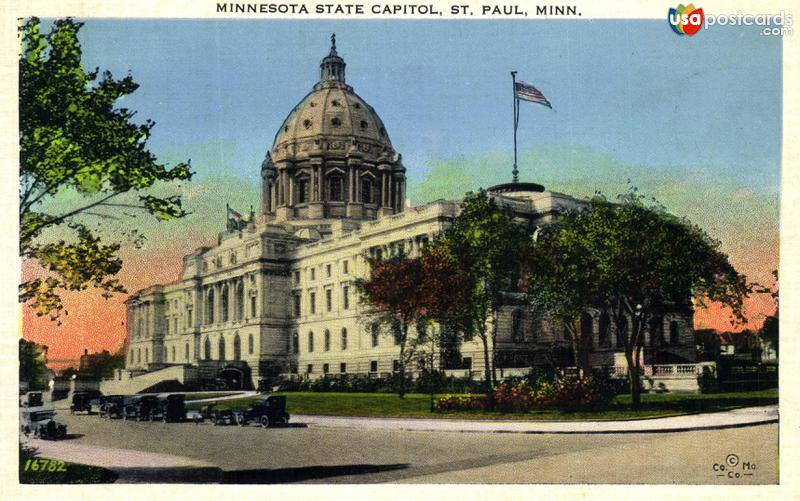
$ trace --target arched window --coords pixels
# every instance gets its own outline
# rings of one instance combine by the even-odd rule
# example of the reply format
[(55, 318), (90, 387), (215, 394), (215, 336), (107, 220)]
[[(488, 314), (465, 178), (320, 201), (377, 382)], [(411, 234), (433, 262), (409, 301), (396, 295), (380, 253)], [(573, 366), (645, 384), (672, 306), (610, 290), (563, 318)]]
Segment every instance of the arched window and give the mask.
[(297, 204), (309, 203), (309, 199), (308, 192), (309, 182), (307, 177), (302, 177), (297, 179), (296, 189), (297, 191)]
[(186, 361), (189, 361), (190, 353), (190, 347), (188, 341), (185, 345), (185, 353), (184, 357)]
[(254, 352), (254, 338), (252, 334), (249, 334), (248, 339), (248, 354), (252, 355)]
[(653, 346), (658, 346), (664, 344), (663, 333), (663, 318), (659, 316), (658, 317), (654, 317), (649, 320), (649, 328), (651, 344)]
[(175, 362), (176, 360), (176, 351), (175, 346), (172, 346), (171, 349), (171, 353), (172, 361)]
[(219, 340), (218, 344), (218, 348), (219, 360), (221, 361), (225, 361), (226, 359), (225, 346), (225, 342), (224, 338), (221, 334)]
[(379, 343), (379, 326), (376, 322), (371, 325), (371, 341), (372, 347), (377, 347)]
[(207, 295), (206, 308), (206, 323), (210, 324), (214, 323), (214, 308), (215, 296), (213, 288), (209, 288)]
[(587, 346), (593, 346), (593, 320), (591, 315), (587, 312), (583, 312), (580, 317), (580, 324), (581, 338), (586, 342)]
[(137, 348), (137, 363), (141, 363), (141, 348)]
[(211, 360), (211, 343), (209, 338), (206, 338), (204, 342), (204, 359), (207, 360)]
[(241, 321), (244, 317), (244, 287), (242, 282), (239, 282), (236, 287), (235, 300), (235, 320)]
[(236, 333), (234, 338), (233, 345), (233, 360), (238, 362), (241, 358), (241, 344), (240, 337), (238, 333)]
[(361, 199), (362, 203), (368, 204), (373, 203), (372, 194), (373, 190), (372, 189), (373, 185), (372, 180), (368, 178), (361, 179)]
[(627, 319), (623, 317), (619, 325), (618, 326), (618, 330), (616, 338), (617, 344), (616, 342), (617, 347), (622, 347), (627, 339), (628, 337), (628, 323)]
[(674, 320), (670, 322), (670, 329), (669, 340), (670, 344), (675, 345), (679, 344), (680, 338), (680, 332), (679, 323)]
[(324, 334), (324, 351), (330, 351), (330, 344), (331, 340), (330, 331), (327, 329), (325, 329)]
[(146, 346), (145, 351), (145, 362), (148, 363), (149, 363), (150, 358), (149, 357), (149, 350)]
[(328, 181), (329, 193), (328, 201), (343, 201), (343, 179), (340, 175), (335, 175), (330, 177)]
[(308, 334), (308, 352), (313, 352), (314, 350), (314, 335), (312, 330)]
[(599, 344), (602, 346), (607, 346), (609, 342), (609, 335), (610, 319), (609, 315), (607, 311), (603, 311), (600, 317), (599, 322)]
[(226, 323), (229, 319), (229, 290), (227, 285), (223, 285), (221, 292), (221, 321)]
[(292, 344), (292, 350), (295, 354), (299, 353), (299, 334), (295, 331), (292, 336), (293, 337)]
[(518, 310), (514, 310), (512, 313), (512, 328), (511, 337), (513, 342), (520, 342), (524, 341), (524, 335), (522, 313)]
[(342, 328), (341, 333), (341, 350), (344, 350), (343, 351), (347, 349), (348, 341), (347, 337), (348, 333), (346, 328)]

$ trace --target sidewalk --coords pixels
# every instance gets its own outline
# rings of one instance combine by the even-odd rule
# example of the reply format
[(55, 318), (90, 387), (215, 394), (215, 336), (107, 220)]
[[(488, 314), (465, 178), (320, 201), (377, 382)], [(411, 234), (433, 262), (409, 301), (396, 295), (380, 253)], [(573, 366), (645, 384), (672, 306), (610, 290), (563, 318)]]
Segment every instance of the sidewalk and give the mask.
[(191, 458), (132, 450), (71, 443), (67, 441), (49, 441), (29, 438), (28, 445), (37, 449), (40, 457), (106, 468), (113, 471), (119, 475), (117, 482), (128, 483), (213, 483), (218, 481), (221, 471), (214, 465)]
[(778, 422), (778, 405), (744, 408), (730, 411), (649, 419), (622, 421), (509, 421), (395, 418), (346, 417), (298, 415), (292, 416), (292, 422), (324, 427), (413, 431), (447, 432), (502, 433), (554, 434), (643, 433), (659, 433), (709, 429), (733, 428)]

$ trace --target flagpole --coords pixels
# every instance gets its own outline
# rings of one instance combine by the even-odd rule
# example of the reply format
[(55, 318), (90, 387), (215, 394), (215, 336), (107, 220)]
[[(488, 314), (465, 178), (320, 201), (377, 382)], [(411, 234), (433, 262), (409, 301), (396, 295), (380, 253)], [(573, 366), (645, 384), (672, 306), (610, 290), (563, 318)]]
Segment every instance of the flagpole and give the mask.
[(514, 161), (512, 173), (513, 179), (513, 183), (518, 183), (517, 152), (517, 138), (518, 116), (519, 111), (516, 93), (516, 83), (515, 79), (517, 71), (511, 71), (512, 81), (513, 108), (514, 118), (513, 131), (514, 139), (513, 143), (514, 147)]

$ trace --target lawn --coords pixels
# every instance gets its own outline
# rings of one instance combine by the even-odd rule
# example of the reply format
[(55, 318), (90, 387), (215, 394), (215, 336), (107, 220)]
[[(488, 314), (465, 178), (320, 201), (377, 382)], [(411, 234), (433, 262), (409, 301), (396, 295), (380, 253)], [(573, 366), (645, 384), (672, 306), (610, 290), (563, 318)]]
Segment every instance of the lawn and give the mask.
[(208, 399), (229, 396), (242, 393), (240, 392), (232, 392), (194, 392), (185, 394), (185, 401), (191, 401), (193, 400)]
[[(282, 393), (287, 396), (287, 409), (290, 414), (383, 417), (496, 419), (533, 420), (609, 420), (653, 418), (707, 412), (716, 412), (745, 407), (774, 404), (778, 402), (777, 388), (759, 391), (712, 394), (689, 394), (679, 393), (643, 394), (641, 410), (630, 411), (630, 395), (621, 395), (605, 408), (593, 411), (568, 412), (554, 411), (533, 411), (526, 413), (509, 413), (474, 411), (430, 412), (430, 396), (425, 394), (407, 394), (403, 400), (392, 394), (370, 393), (333, 393), (299, 392)], [(263, 396), (218, 402), (217, 409), (244, 409)], [(201, 404), (187, 404), (189, 408), (200, 408)]]

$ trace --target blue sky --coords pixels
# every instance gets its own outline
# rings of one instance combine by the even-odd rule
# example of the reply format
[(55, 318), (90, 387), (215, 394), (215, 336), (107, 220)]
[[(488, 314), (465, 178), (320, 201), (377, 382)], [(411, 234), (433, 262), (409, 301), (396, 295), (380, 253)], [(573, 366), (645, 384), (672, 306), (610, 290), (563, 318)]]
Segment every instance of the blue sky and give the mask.
[[(773, 193), (779, 190), (781, 106), (781, 38), (760, 36), (755, 28), (712, 27), (693, 37), (677, 37), (663, 21), (641, 20), (611, 21), (301, 21), (110, 20), (90, 19), (81, 32), (86, 67), (109, 69), (119, 76), (130, 70), (141, 88), (123, 103), (158, 123), (151, 141), (152, 150), (168, 161), (191, 158), (200, 178), (213, 174), (233, 175), (256, 182), (261, 160), (283, 118), (316, 82), (319, 62), (328, 50), (330, 32), (337, 32), (339, 52), (347, 62), (347, 80), (381, 115), (397, 150), (403, 154), (411, 185), (421, 182), (437, 163), (471, 155), (494, 155), (510, 165), (512, 148), (510, 70), (518, 70), (518, 77), (537, 86), (553, 104), (554, 110), (523, 104), (519, 133), (520, 152), (554, 144), (587, 147), (627, 163), (645, 165), (661, 170), (693, 168)], [(498, 166), (498, 180), (506, 180), (509, 168)]]

